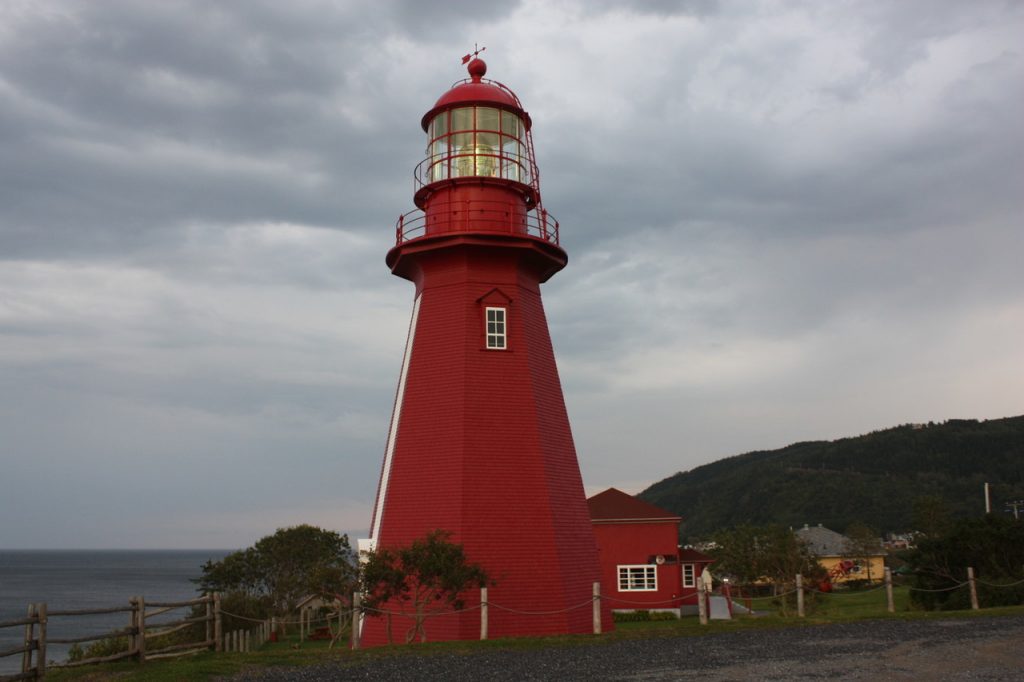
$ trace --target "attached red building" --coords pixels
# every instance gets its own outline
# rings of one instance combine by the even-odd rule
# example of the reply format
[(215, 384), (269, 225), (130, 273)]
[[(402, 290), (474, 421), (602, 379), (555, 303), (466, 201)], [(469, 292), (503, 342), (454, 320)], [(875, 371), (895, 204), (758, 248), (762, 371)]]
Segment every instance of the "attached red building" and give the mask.
[(610, 602), (613, 610), (626, 611), (642, 609), (678, 611), (683, 614), (697, 608), (696, 583), (703, 569), (714, 560), (693, 549), (680, 549), (678, 542), (681, 517), (614, 488), (609, 489), (588, 499), (589, 510), (599, 551), (602, 597)]

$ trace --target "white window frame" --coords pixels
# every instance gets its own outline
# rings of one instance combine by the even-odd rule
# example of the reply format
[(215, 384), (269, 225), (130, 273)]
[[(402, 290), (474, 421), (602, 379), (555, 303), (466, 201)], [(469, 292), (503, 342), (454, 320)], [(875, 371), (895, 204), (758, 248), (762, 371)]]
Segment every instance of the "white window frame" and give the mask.
[(691, 563), (682, 564), (682, 573), (683, 587), (692, 588), (696, 586), (696, 580), (697, 576), (696, 569), (696, 565)]
[(633, 591), (657, 591), (657, 566), (653, 564), (635, 564), (631, 565), (617, 565), (618, 585), (618, 591), (622, 592)]
[(508, 319), (507, 308), (494, 306), (485, 307), (485, 347), (489, 350), (506, 350), (508, 347)]

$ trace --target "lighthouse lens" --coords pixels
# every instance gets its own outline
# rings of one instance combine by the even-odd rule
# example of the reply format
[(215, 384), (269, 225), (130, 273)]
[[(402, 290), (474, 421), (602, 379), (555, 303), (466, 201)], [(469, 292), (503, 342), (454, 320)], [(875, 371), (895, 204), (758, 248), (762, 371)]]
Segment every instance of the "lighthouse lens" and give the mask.
[(528, 166), (523, 157), (522, 137), (524, 128), (521, 120), (515, 113), (491, 107), (468, 106), (439, 113), (431, 122), (428, 128), (429, 141), (427, 153), (429, 157), (425, 181), (434, 182), (457, 177), (497, 177), (518, 182), (528, 182)]

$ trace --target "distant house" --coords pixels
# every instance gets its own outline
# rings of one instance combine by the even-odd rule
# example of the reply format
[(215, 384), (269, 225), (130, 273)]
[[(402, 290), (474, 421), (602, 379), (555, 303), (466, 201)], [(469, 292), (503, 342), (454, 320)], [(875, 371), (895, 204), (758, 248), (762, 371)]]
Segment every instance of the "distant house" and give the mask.
[(610, 601), (614, 611), (651, 610), (674, 611), (678, 613), (696, 611), (696, 583), (702, 571), (713, 559), (693, 549), (680, 550), (678, 542), (681, 517), (613, 488), (587, 499), (599, 551), (602, 596)]
[(851, 581), (868, 580), (875, 582), (884, 580), (884, 561), (886, 554), (881, 548), (867, 555), (857, 550), (853, 542), (845, 536), (822, 526), (810, 526), (806, 524), (794, 533), (817, 556), (819, 564), (828, 572), (832, 583), (842, 583)]

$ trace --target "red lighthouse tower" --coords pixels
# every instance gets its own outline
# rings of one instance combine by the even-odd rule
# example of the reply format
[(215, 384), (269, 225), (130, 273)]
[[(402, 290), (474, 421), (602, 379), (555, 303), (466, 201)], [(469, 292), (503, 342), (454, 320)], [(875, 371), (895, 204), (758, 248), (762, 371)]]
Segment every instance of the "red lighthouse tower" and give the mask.
[[(568, 258), (559, 244), (558, 225), (542, 207), (528, 115), (515, 94), (502, 84), (485, 79), (486, 64), (476, 57), (467, 65), (470, 77), (452, 86), (421, 119), (428, 137), (427, 156), (416, 168), (414, 202), (419, 209), (399, 218), (396, 243), (385, 259), (393, 273), (416, 284), (413, 311), (371, 527), (370, 548), (404, 545), (438, 528), (451, 532), (472, 561), (482, 564), (495, 583), (488, 589), (490, 637), (592, 632), (591, 587), (600, 577), (597, 551), (540, 293), (540, 285), (565, 266)], [(479, 638), (480, 613), (472, 610), (431, 619), (427, 629), (430, 640)], [(362, 638), (368, 645), (384, 643), (382, 618), (367, 618)], [(605, 629), (610, 625), (610, 612), (604, 609)], [(470, 607), (479, 596), (467, 595)]]

